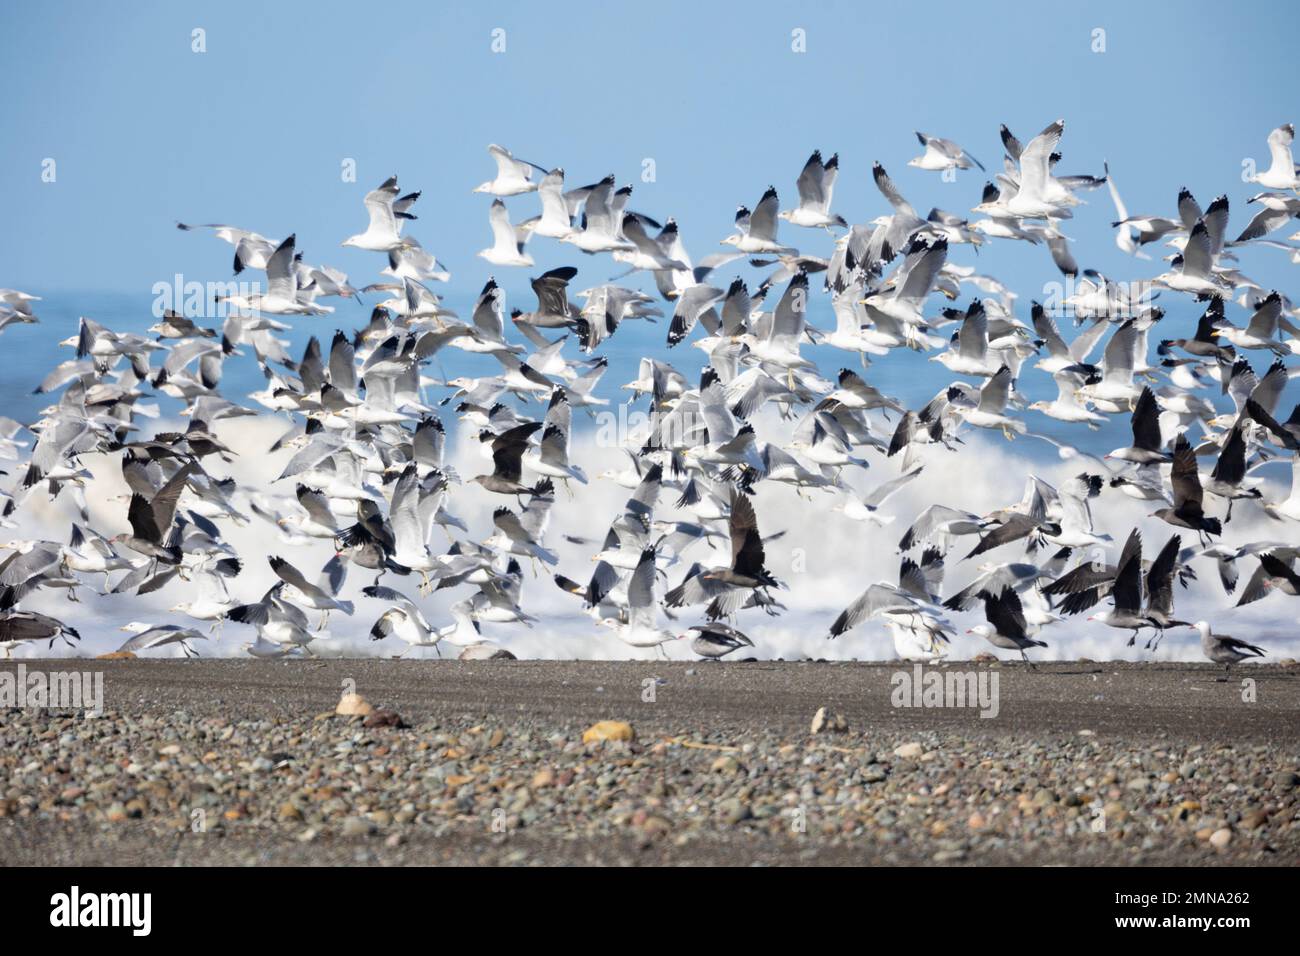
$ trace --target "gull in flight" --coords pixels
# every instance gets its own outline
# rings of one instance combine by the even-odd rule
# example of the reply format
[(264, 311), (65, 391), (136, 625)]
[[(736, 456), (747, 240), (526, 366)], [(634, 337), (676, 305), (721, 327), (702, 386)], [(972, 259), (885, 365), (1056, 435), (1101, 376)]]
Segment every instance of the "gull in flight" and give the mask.
[(1050, 173), (1051, 158), (1058, 146), (1064, 130), (1064, 120), (1057, 120), (1032, 139), (1019, 155), (1020, 178), (1016, 194), (1007, 201), (1006, 208), (1011, 215), (1023, 218), (1070, 218), (1069, 207), (1080, 204), (1067, 188)]
[(1040, 627), (1028, 623), (1019, 598), (1014, 588), (1004, 587), (1000, 595), (996, 597), (988, 591), (981, 592), (978, 596), (983, 601), (987, 623), (978, 625), (968, 629), (967, 633), (981, 636), (996, 648), (1019, 651), (1026, 664), (1030, 663), (1026, 653), (1027, 648), (1048, 646), (1045, 642), (1033, 639)]
[(1300, 191), (1300, 167), (1295, 164), (1292, 152), (1295, 131), (1293, 124), (1286, 124), (1271, 131), (1267, 139), (1271, 160), (1271, 166), (1262, 173), (1256, 173), (1247, 180), (1270, 189), (1288, 189)]
[(900, 579), (905, 586), (896, 586), (887, 582), (874, 583), (840, 614), (830, 626), (828, 639), (834, 639), (872, 618), (880, 617), (890, 631), (900, 657), (907, 659), (935, 660), (943, 656), (943, 646), (950, 642), (951, 626), (928, 599), (909, 590), (906, 585), (917, 572), (911, 571), (916, 562), (904, 561), (900, 570)]
[(529, 236), (529, 230), (523, 225), (516, 227), (512, 226), (504, 203), (499, 199), (494, 199), (490, 210), (489, 219), (493, 235), (493, 245), (476, 253), (480, 257), (495, 265), (529, 267), (534, 264), (534, 259), (523, 251)]
[(619, 251), (636, 251), (636, 245), (624, 237), (622, 226), (623, 211), (628, 195), (624, 190), (614, 191), (615, 178), (611, 174), (589, 189), (583, 205), (583, 229), (562, 236), (561, 241), (575, 246), (588, 254)]
[(838, 154), (832, 156), (825, 164), (819, 151), (814, 151), (806, 163), (797, 180), (797, 189), (799, 196), (799, 205), (796, 209), (778, 212), (779, 218), (798, 226), (829, 229), (832, 225), (848, 229), (848, 222), (841, 216), (829, 212), (835, 182), (838, 175)]
[(198, 653), (190, 645), (189, 641), (200, 640), (207, 640), (207, 636), (193, 629), (174, 624), (156, 625), (139, 622), (130, 622), (119, 629), (133, 635), (117, 648), (116, 653), (129, 652), (133, 653), (174, 644), (179, 646), (186, 657), (198, 657)]
[(572, 223), (572, 214), (563, 190), (564, 180), (564, 169), (556, 168), (545, 175), (537, 188), (542, 208), (542, 214), (534, 220), (530, 220), (533, 224), (532, 230), (535, 235), (551, 238), (561, 239), (576, 231)]
[(620, 640), (634, 647), (655, 647), (666, 658), (662, 645), (677, 638), (675, 634), (657, 625), (657, 613), (658, 603), (655, 598), (656, 569), (655, 565), (656, 551), (652, 545), (644, 548), (629, 581), (627, 589), (627, 610), (626, 619), (619, 617), (606, 617), (601, 619), (601, 624), (615, 631)]
[(420, 195), (416, 193), (400, 198), (396, 175), (392, 176), (377, 188), (367, 193), (363, 201), (369, 215), (369, 221), (366, 231), (352, 236), (342, 242), (342, 246), (387, 253), (403, 243), (400, 233), (400, 219), (412, 217), (401, 208), (408, 205)]
[(955, 142), (915, 131), (915, 135), (925, 150), (923, 154), (908, 161), (909, 166), (931, 171), (942, 171), (950, 169), (969, 169), (974, 165), (983, 171), (985, 167)]
[(977, 401), (967, 404), (953, 403), (953, 410), (970, 425), (983, 428), (1000, 428), (1009, 440), (1017, 433), (1023, 434), (1026, 430), (1025, 423), (1005, 413), (1013, 381), (1010, 368), (1004, 364), (993, 374), (979, 391)]
[[(485, 182), (472, 189), (476, 193), (488, 193), (498, 197), (507, 197), (537, 191), (540, 186), (531, 179), (534, 169), (546, 176), (549, 170), (535, 164), (514, 158), (510, 151), (498, 145), (493, 144), (488, 146), (488, 151), (497, 164), (497, 173), (494, 179)], [(560, 170), (561, 184), (563, 174)]]
[(433, 647), (442, 656), (437, 646), (443, 635), (439, 630), (430, 625), (420, 609), (412, 600), (398, 590), (378, 585), (371, 585), (363, 588), (362, 593), (366, 596), (387, 602), (390, 606), (375, 622), (370, 631), (371, 640), (378, 641), (390, 636), (396, 636), (408, 646), (394, 658), (400, 658), (412, 648), (421, 647)]
[(301, 298), (297, 282), (297, 271), (295, 267), (295, 236), (291, 235), (279, 245), (266, 263), (266, 271), (268, 283), (267, 292), (225, 296), (218, 298), (233, 307), (274, 315), (322, 315), (333, 311), (332, 307), (319, 306), (309, 300)]
[[(1300, 218), (1300, 199), (1281, 192), (1262, 192), (1248, 199), (1248, 203), (1260, 203), (1262, 208), (1232, 244), (1234, 245), (1261, 238), (1284, 226), (1294, 218)], [(1293, 241), (1298, 236), (1292, 236)]]
[(769, 185), (752, 213), (746, 206), (739, 206), (735, 219), (735, 232), (723, 239), (720, 243), (734, 246), (743, 253), (784, 254), (796, 254), (797, 250), (780, 244), (777, 240), (778, 214), (778, 199), (776, 189)]

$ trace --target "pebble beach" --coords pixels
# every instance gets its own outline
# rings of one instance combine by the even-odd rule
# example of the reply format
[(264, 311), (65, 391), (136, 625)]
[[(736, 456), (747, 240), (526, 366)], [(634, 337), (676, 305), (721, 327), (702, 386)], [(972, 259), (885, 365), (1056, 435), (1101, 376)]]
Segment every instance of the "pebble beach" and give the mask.
[[(1300, 670), (1258, 665), (1222, 683), (1215, 667), (1191, 665), (1062, 664), (1035, 668), (980, 664), (999, 673), (1001, 706), (997, 718), (984, 719), (974, 709), (893, 707), (890, 682), (903, 665), (803, 663), (349, 661), (79, 661), (104, 672), (105, 712), (96, 718), (59, 710), (9, 709), (0, 714), (0, 864), (785, 864), (1297, 864), (1300, 847)], [(1254, 681), (1255, 702), (1243, 702), (1240, 675)]]

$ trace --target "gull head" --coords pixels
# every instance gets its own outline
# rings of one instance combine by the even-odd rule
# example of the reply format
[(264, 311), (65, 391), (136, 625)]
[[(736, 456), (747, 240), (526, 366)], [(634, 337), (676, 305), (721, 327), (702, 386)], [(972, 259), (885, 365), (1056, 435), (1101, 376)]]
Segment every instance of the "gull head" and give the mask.
[(146, 623), (133, 621), (121, 626), (119, 630), (124, 632), (128, 632), (136, 634), (142, 633), (151, 629), (152, 625)]
[(58, 342), (59, 346), (76, 347), (79, 342), (79, 336), (71, 336)]
[(732, 234), (721, 240), (720, 244), (738, 246), (741, 240), (741, 236), (738, 234)]

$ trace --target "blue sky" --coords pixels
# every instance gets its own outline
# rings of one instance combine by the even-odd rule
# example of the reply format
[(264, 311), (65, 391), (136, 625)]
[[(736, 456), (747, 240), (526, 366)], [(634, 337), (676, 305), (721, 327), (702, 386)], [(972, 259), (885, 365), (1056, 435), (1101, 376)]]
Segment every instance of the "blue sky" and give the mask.
[[(1026, 4), (696, 3), (614, 4), (222, 3), (43, 3), (0, 8), (0, 56), (7, 65), (0, 180), (0, 284), (44, 292), (105, 289), (141, 293), (177, 272), (198, 280), (228, 276), (229, 249), (205, 236), (178, 234), (174, 220), (229, 222), (279, 237), (295, 231), (309, 261), (334, 264), (370, 282), (382, 261), (337, 243), (365, 226), (361, 195), (394, 171), (405, 188), (425, 190), (412, 232), (451, 267), (457, 287), (472, 294), (492, 269), (472, 254), (489, 243), (486, 198), (469, 190), (492, 173), (485, 146), (495, 141), (542, 165), (564, 165), (573, 185), (611, 172), (636, 185), (633, 207), (659, 218), (676, 215), (695, 258), (718, 250), (738, 203), (752, 204), (770, 181), (788, 204), (800, 165), (814, 146), (842, 155), (835, 207), (851, 221), (866, 221), (887, 209), (869, 179), (872, 160), (883, 161), (915, 206), (964, 212), (977, 202), (983, 177), (966, 173), (950, 185), (904, 164), (917, 150), (915, 127), (957, 140), (990, 167), (1000, 161), (999, 122), (1027, 138), (1058, 115), (1067, 119), (1062, 172), (1099, 172), (1106, 158), (1132, 211), (1172, 214), (1176, 190), (1185, 183), (1204, 203), (1225, 190), (1234, 202), (1232, 226), (1244, 226), (1250, 186), (1240, 181), (1243, 157), (1265, 160), (1267, 131), (1300, 113), (1291, 74), (1300, 11), (1294, 3), (1072, 4), (1024, 20)], [(1102, 189), (1068, 228), (1081, 262), (1125, 279), (1160, 271), (1120, 255), (1110, 241), (1111, 200)], [(977, 261), (1030, 296), (1056, 275), (1044, 251), (1001, 245)], [(578, 259), (593, 284), (613, 274), (608, 265), (549, 242), (533, 249), (539, 268)], [(1279, 251), (1258, 249), (1246, 263), (1248, 273), (1283, 287), (1290, 268)], [(826, 236), (785, 227), (785, 237), (825, 254)], [(535, 197), (510, 201), (515, 220), (534, 213)], [(356, 159), (358, 183), (341, 182), (343, 159)], [(807, 53), (791, 52), (791, 30), (806, 30)], [(192, 29), (205, 29), (207, 53), (191, 52)], [(57, 182), (40, 181), (45, 158), (57, 161)], [(639, 181), (646, 157), (656, 160), (657, 181)], [(1092, 52), (1094, 28), (1105, 29), (1106, 52)], [(505, 53), (490, 50), (495, 28), (505, 29)], [(506, 285), (521, 289), (526, 274), (516, 269)]]

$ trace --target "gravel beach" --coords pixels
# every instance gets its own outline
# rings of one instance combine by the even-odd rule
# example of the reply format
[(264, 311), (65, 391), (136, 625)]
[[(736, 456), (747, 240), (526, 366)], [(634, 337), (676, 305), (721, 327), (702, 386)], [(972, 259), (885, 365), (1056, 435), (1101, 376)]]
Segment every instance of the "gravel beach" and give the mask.
[[(981, 717), (978, 707), (897, 707), (897, 686), (917, 673), (902, 663), (439, 661), (24, 660), (27, 671), (102, 670), (105, 714), (97, 718), (33, 708), (0, 710), (0, 864), (172, 865), (233, 864), (1057, 864), (1300, 864), (1300, 668), (1252, 665), (1221, 682), (1222, 668), (1185, 664), (954, 664), (925, 670), (997, 681), (997, 716)], [(334, 713), (348, 689), (365, 699), (351, 717)], [(584, 732), (603, 720), (606, 735), (633, 739), (583, 742)]]

